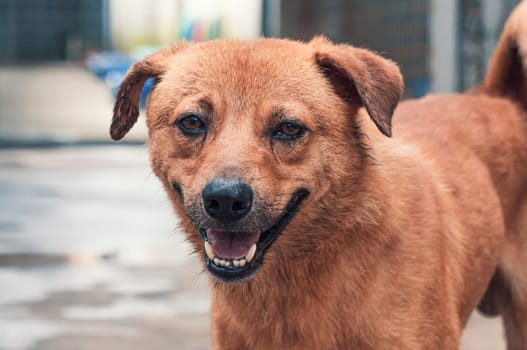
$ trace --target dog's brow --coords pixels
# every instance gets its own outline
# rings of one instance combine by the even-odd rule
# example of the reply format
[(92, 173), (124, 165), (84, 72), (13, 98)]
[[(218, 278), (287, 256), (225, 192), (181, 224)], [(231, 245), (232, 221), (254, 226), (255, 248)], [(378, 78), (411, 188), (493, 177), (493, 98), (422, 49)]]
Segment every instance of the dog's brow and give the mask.
[(213, 110), (213, 108), (212, 104), (207, 97), (203, 97), (198, 101), (198, 105), (200, 108), (201, 109), (208, 114), (211, 114)]
[(271, 119), (276, 121), (280, 121), (293, 118), (294, 114), (288, 112), (286, 108), (283, 106), (275, 106), (272, 110), (271, 114), (270, 115)]

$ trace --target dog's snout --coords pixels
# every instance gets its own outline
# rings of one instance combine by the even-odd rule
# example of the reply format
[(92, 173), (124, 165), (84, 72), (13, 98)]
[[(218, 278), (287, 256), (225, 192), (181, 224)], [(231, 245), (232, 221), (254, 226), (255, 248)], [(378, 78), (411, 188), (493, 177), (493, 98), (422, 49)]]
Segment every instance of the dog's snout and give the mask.
[(253, 194), (251, 187), (236, 180), (224, 179), (217, 179), (207, 184), (203, 191), (202, 196), (205, 210), (209, 216), (224, 223), (229, 223), (240, 220), (248, 214), (252, 208)]

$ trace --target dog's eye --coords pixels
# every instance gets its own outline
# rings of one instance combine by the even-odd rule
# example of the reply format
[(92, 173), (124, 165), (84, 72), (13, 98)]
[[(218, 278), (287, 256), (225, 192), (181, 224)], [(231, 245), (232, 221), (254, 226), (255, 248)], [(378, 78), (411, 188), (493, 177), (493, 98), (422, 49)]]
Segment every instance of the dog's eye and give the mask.
[(176, 125), (185, 133), (191, 135), (196, 135), (204, 133), (207, 131), (207, 127), (205, 123), (201, 118), (194, 114), (186, 114), (181, 117), (177, 120)]
[(298, 138), (302, 136), (305, 132), (305, 127), (299, 123), (294, 121), (288, 121), (280, 124), (273, 130), (272, 136), (274, 139), (287, 141), (288, 140), (293, 140)]

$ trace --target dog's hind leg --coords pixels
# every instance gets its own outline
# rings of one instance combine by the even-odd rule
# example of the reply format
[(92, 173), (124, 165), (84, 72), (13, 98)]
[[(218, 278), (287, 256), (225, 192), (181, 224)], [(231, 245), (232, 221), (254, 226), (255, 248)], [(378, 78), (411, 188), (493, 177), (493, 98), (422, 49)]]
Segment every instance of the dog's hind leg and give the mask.
[(503, 305), (503, 320), (505, 328), (505, 332), (507, 341), (507, 350), (527, 350), (527, 308), (524, 306), (519, 308), (516, 304), (512, 303), (508, 305)]
[(497, 296), (498, 308), (503, 318), (508, 350), (527, 350), (527, 256), (527, 240), (523, 240), (518, 246), (517, 242), (512, 243), (507, 243), (503, 253), (505, 253), (502, 265), (503, 275), (502, 285)]
[(492, 300), (503, 319), (508, 350), (527, 350), (527, 198), (525, 198), (522, 205), (519, 206), (514, 224), (510, 225), (505, 241), (502, 247), (502, 252), (499, 265), (489, 287), (493, 294)]
[[(501, 314), (503, 321), (508, 350), (527, 350), (527, 295), (523, 292), (521, 287), (518, 283), (518, 278), (521, 274), (521, 266), (518, 261), (512, 262), (517, 270), (513, 270), (509, 269), (506, 276), (501, 267), (497, 269), (485, 293), (478, 306), (478, 310), (486, 316), (496, 316)], [(507, 257), (508, 265), (512, 261)]]

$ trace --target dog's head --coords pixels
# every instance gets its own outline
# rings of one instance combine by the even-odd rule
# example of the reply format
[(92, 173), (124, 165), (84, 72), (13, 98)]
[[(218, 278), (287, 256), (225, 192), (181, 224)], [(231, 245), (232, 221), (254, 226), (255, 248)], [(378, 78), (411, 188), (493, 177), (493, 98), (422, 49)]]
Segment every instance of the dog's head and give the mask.
[(215, 41), (198, 44), (183, 43), (160, 51), (135, 64), (124, 79), (117, 97), (111, 129), (112, 139), (121, 139), (137, 120), (140, 90), (147, 79), (153, 77), (156, 81), (148, 103), (147, 120), (149, 131), (152, 168), (161, 180), (182, 222), (182, 227), (197, 251), (202, 251), (207, 269), (221, 281), (238, 282), (253, 276), (266, 260), (266, 267), (287, 259), (299, 259), (316, 249), (328, 236), (320, 232), (338, 211), (338, 198), (353, 193), (369, 155), (356, 115), (359, 108), (364, 107), (379, 130), (387, 136), (391, 136), (391, 117), (402, 92), (402, 78), (395, 64), (368, 51), (345, 45), (335, 45), (319, 37), (308, 43), (271, 39), (264, 39), (251, 42)]

